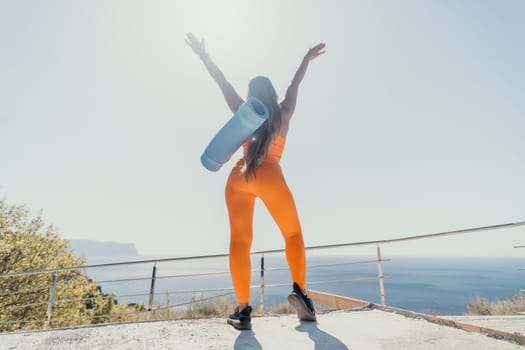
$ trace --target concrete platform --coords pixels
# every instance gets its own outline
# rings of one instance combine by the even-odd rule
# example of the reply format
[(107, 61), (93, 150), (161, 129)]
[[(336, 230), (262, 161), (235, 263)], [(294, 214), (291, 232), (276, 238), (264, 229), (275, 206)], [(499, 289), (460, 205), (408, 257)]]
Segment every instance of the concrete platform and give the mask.
[(481, 333), (469, 332), (420, 319), (377, 309), (368, 309), (359, 311), (339, 310), (318, 315), (318, 323), (301, 323), (293, 315), (253, 317), (253, 331), (237, 331), (226, 324), (225, 320), (216, 318), (149, 322), (106, 325), (47, 331), (7, 334), (0, 334), (0, 350), (27, 349), (83, 349), (87, 350), (100, 349), (135, 349), (180, 349), (184, 350), (205, 349), (233, 349), (237, 350), (264, 349), (274, 350), (283, 349), (290, 350), (301, 349), (330, 350), (361, 349), (365, 350), (386, 349), (390, 350), (403, 349), (427, 349), (496, 350), (525, 349), (517, 344), (493, 338)]
[(509, 316), (471, 316), (465, 315), (463, 316), (441, 316), (444, 318), (451, 320), (493, 329), (510, 333), (518, 333), (525, 336), (525, 316), (521, 315)]

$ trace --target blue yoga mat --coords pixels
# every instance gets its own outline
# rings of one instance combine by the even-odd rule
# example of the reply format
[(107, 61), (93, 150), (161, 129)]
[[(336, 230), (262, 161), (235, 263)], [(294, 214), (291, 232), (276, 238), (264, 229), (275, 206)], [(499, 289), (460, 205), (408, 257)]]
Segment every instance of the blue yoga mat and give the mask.
[(267, 107), (258, 99), (254, 97), (250, 97), (247, 101), (240, 105), (236, 113), (231, 118), (219, 131), (211, 141), (201, 156), (201, 162), (205, 168), (211, 171), (218, 171), (253, 133), (257, 130), (268, 117), (269, 113)]

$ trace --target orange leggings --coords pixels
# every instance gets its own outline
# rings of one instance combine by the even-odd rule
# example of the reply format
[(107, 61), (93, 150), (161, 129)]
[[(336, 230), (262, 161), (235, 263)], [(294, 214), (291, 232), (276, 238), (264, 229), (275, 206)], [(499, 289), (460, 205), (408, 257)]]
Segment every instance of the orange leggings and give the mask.
[(277, 224), (285, 240), (286, 256), (292, 278), (301, 288), (305, 288), (306, 270), (304, 242), (294, 199), (286, 183), (278, 161), (266, 160), (257, 167), (255, 176), (246, 181), (240, 171), (242, 162), (237, 163), (228, 179), (225, 192), (226, 200), (229, 216), (231, 236), (230, 243), (230, 269), (232, 280), (238, 303), (249, 303), (250, 298), (251, 266), (250, 251), (253, 235), (252, 224), (255, 200), (258, 196), (260, 198)]

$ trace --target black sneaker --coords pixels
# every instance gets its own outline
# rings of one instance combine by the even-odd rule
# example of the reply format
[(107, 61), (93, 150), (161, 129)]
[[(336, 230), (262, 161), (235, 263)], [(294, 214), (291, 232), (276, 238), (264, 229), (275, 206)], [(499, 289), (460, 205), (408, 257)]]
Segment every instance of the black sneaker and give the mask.
[(298, 316), (301, 321), (316, 321), (315, 311), (313, 305), (312, 300), (306, 296), (308, 295), (303, 294), (298, 284), (294, 282), (293, 289), (292, 293), (288, 296), (288, 300), (290, 304), (294, 307), (297, 312)]
[(252, 306), (247, 306), (246, 308), (239, 312), (239, 308), (238, 305), (235, 309), (233, 314), (228, 317), (227, 323), (235, 328), (239, 330), (249, 330), (252, 328), (251, 323), (251, 317), (250, 315), (252, 311)]

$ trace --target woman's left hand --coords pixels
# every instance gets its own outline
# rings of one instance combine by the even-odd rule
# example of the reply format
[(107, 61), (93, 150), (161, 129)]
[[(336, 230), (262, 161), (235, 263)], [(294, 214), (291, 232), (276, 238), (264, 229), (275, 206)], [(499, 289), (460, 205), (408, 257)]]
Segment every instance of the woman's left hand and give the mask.
[(312, 48), (310, 48), (304, 58), (306, 59), (304, 60), (310, 61), (325, 53), (326, 52), (324, 49), (326, 45), (325, 43), (320, 43), (318, 44)]

